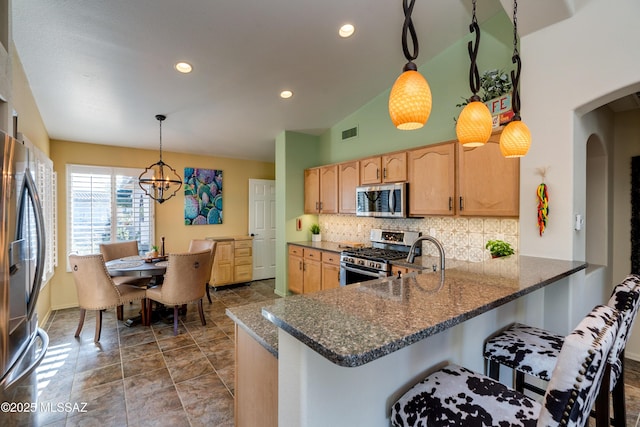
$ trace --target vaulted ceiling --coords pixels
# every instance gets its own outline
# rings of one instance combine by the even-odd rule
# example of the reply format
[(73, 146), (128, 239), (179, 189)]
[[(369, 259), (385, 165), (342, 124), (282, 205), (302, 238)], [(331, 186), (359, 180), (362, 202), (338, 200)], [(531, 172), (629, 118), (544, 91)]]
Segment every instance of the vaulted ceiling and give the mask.
[[(158, 125), (155, 114), (166, 114), (163, 130), (163, 150), (270, 161), (274, 161), (274, 138), (285, 129), (318, 135), (390, 87), (406, 62), (401, 51), (402, 2), (398, 0), (272, 0), (266, 1), (176, 0), (12, 0), (13, 39), (49, 135), (53, 139), (153, 149), (158, 147)], [(468, 34), (472, 0), (416, 0), (413, 16), (420, 43), (420, 65)], [(590, 0), (521, 0), (519, 7), (519, 27), (522, 35), (568, 17), (579, 4)], [(478, 0), (478, 18), (480, 22), (511, 9), (512, 0)], [(354, 36), (342, 40), (337, 31), (343, 23), (355, 24)], [(179, 74), (173, 65), (181, 59), (194, 65), (192, 74)], [(286, 101), (278, 94), (287, 88), (295, 94)]]

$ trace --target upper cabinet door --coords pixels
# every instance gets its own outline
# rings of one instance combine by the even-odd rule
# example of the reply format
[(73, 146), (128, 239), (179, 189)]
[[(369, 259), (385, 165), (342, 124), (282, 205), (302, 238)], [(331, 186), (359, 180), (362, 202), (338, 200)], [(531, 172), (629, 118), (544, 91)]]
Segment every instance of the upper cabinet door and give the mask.
[(398, 153), (394, 153), (382, 156), (382, 182), (403, 182), (407, 181), (407, 152), (400, 152)]
[(338, 165), (331, 165), (329, 166), (320, 167), (320, 203), (319, 208), (320, 213), (338, 213)]
[(456, 141), (447, 143), (430, 146), (408, 152), (409, 210), (409, 216), (440, 215), (455, 215), (455, 199), (455, 155)]
[(475, 148), (459, 147), (458, 172), (459, 197), (457, 202), (458, 214), (466, 216), (519, 216), (519, 175), (520, 160), (516, 158), (506, 158), (502, 156), (498, 141), (490, 141), (483, 146)]
[(312, 168), (304, 170), (304, 212), (307, 214), (311, 214), (318, 213), (320, 208), (320, 168)]
[(360, 182), (360, 165), (359, 161), (340, 163), (338, 166), (339, 178), (339, 201), (338, 212), (343, 213), (356, 214), (356, 188)]
[(360, 163), (360, 184), (362, 185), (377, 184), (382, 182), (381, 163), (381, 157), (377, 156), (361, 160)]

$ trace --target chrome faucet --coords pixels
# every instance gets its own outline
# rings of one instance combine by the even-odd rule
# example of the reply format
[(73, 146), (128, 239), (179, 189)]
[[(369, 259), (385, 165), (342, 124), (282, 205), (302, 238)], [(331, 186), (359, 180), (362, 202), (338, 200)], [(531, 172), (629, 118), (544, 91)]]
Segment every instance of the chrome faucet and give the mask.
[(439, 252), (440, 258), (440, 267), (443, 272), (445, 268), (445, 255), (444, 248), (441, 242), (435, 238), (429, 235), (424, 235), (417, 238), (413, 243), (409, 251), (406, 261), (408, 263), (413, 263), (415, 259), (415, 250), (417, 246), (421, 241), (426, 240), (431, 241), (437, 248)]

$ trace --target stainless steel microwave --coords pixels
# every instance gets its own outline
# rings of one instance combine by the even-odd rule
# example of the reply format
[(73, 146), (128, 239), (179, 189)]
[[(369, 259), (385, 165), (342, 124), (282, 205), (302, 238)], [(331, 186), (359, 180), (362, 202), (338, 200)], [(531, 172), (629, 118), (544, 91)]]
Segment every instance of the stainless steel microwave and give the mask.
[(362, 216), (397, 218), (402, 218), (406, 217), (407, 202), (406, 197), (406, 183), (396, 183), (394, 184), (384, 184), (376, 186), (361, 186), (356, 188), (356, 216)]

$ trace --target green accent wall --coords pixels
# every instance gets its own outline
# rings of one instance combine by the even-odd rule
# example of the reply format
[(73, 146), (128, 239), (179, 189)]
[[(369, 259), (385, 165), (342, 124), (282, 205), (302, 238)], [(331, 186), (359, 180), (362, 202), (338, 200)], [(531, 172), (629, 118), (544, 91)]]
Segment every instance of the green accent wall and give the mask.
[[(317, 215), (304, 215), (304, 170), (317, 164), (317, 160), (319, 156), (319, 137), (290, 131), (285, 131), (276, 137), (276, 288), (275, 292), (284, 297), (287, 293), (287, 272), (288, 250), (286, 242), (310, 240), (309, 235), (309, 228), (312, 222), (317, 222)], [(296, 230), (296, 218), (302, 218), (302, 226), (300, 231)]]

